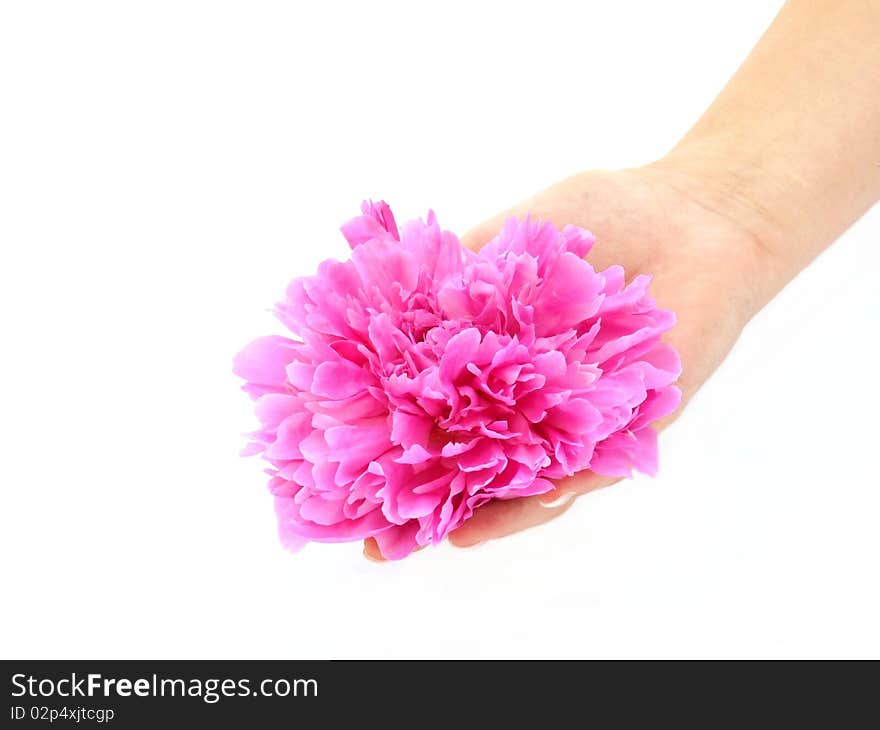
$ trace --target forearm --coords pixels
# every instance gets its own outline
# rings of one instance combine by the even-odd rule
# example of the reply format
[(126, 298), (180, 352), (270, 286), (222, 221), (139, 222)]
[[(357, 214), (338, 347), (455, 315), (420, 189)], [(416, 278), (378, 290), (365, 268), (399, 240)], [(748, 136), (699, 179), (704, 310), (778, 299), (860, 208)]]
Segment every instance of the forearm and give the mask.
[(787, 3), (752, 53), (701, 119), (667, 157), (655, 164), (705, 186), (704, 201), (746, 228), (767, 256), (768, 265), (762, 295), (767, 300), (880, 198), (880, 0), (792, 0)]

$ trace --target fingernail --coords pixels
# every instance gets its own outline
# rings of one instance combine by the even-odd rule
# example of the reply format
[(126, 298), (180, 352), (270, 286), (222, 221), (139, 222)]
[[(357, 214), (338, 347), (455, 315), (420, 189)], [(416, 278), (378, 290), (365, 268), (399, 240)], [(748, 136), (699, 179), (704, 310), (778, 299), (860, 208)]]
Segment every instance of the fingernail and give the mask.
[(539, 503), (544, 507), (549, 509), (561, 507), (572, 501), (576, 495), (574, 492), (566, 492), (558, 493), (555, 490), (539, 496), (538, 499)]

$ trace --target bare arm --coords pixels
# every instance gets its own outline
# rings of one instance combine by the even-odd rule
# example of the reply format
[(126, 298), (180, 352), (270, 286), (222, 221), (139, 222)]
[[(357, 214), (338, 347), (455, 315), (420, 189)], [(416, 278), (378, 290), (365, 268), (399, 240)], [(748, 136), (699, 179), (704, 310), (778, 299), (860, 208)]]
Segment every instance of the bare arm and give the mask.
[(880, 199), (880, 0), (790, 0), (721, 94), (674, 150), (656, 165), (694, 177), (707, 194), (716, 196), (715, 205), (753, 232), (767, 252), (771, 265), (763, 294), (768, 300), (793, 276)]

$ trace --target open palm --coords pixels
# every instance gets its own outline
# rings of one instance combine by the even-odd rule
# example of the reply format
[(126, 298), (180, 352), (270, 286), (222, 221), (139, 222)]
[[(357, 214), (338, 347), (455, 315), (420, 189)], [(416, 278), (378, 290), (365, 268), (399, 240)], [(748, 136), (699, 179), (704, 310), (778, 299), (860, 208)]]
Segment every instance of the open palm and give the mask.
[[(587, 260), (600, 271), (615, 263), (624, 266), (628, 280), (639, 274), (652, 274), (651, 293), (661, 307), (677, 313), (678, 323), (665, 339), (679, 351), (684, 369), (679, 382), (685, 404), (729, 352), (746, 322), (759, 307), (761, 293), (755, 288), (761, 248), (749, 232), (725, 214), (716, 199), (691, 181), (668, 171), (648, 167), (612, 172), (598, 171), (579, 174), (545, 190), (478, 226), (463, 238), (463, 244), (476, 250), (495, 236), (508, 216), (531, 216), (558, 225), (574, 224), (593, 231), (597, 241)], [(548, 521), (566, 510), (575, 496), (617, 480), (583, 472), (558, 482), (555, 491), (531, 497), (491, 502), (478, 509), (472, 518), (449, 536), (452, 543), (464, 547), (509, 534)], [(380, 557), (372, 540), (365, 545), (368, 557)]]

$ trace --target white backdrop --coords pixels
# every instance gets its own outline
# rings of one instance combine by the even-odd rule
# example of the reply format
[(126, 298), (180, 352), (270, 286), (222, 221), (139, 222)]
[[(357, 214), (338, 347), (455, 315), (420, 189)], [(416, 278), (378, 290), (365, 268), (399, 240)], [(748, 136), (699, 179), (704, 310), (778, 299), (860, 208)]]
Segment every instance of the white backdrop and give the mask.
[(142, 658), (879, 656), (880, 646), (878, 416), (880, 209), (869, 214), (751, 324), (731, 357), (661, 441), (661, 474), (585, 497), (559, 522), (469, 551), (442, 546), (393, 565), (368, 564), (356, 545), (312, 545), (296, 556), (281, 551), (261, 463), (236, 455), (255, 419), (229, 368), (236, 349), (259, 334), (282, 331), (267, 311), (292, 276), (310, 273), (321, 259), (347, 252), (337, 229), (367, 196), (386, 198), (404, 220), (434, 208), (445, 226), (459, 231), (579, 168), (635, 165), (663, 154), (708, 104), (774, 16), (779, 2), (474, 2), (437, 3), (9, 2), (0, 8), (0, 303), (2, 307), (2, 462), (0, 652), (4, 658)]

